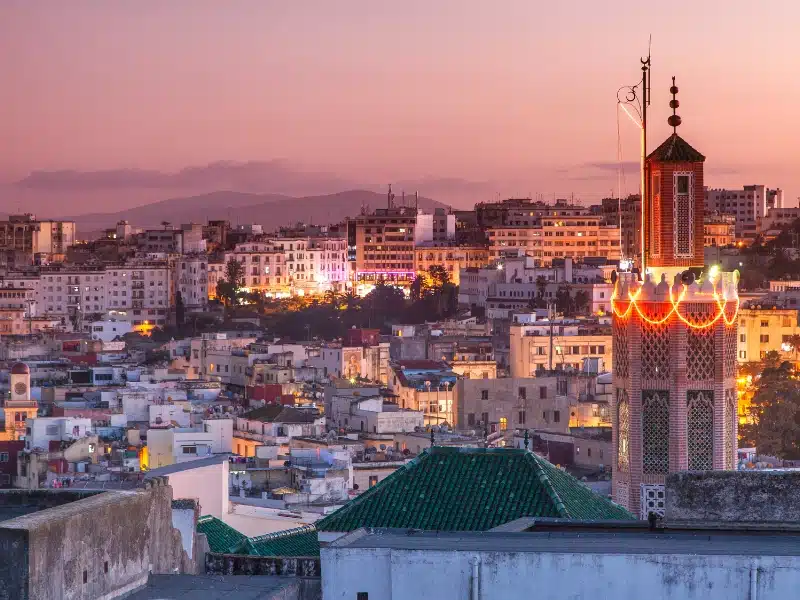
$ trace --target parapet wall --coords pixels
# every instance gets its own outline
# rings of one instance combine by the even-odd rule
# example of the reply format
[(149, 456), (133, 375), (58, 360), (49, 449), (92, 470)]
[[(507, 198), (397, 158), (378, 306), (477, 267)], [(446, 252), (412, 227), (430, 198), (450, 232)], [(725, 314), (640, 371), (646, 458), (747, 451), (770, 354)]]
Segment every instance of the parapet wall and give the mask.
[[(86, 599), (104, 597), (113, 598), (146, 584), (149, 573), (192, 573), (195, 569), (192, 559), (185, 551), (180, 532), (173, 527), (172, 491), (164, 477), (148, 481), (144, 488), (128, 491), (107, 491), (5, 521), (0, 523), (0, 600), (15, 598)], [(55, 502), (60, 492), (53, 491), (51, 500)]]
[(685, 472), (668, 475), (666, 482), (666, 519), (677, 521), (689, 520), (755, 522), (800, 522), (800, 516), (800, 471), (714, 471), (710, 472)]

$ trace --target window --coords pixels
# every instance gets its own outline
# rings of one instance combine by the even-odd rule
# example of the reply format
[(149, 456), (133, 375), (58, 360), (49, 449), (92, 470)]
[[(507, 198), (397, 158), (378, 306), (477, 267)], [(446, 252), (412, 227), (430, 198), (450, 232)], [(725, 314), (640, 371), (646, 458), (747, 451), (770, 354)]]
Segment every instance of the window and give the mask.
[(503, 431), (507, 430), (508, 425), (508, 421), (506, 417), (501, 417), (500, 420), (500, 430)]
[(375, 486), (378, 482), (378, 476), (376, 475), (372, 475), (374, 476), (369, 476), (369, 486), (370, 488)]
[(587, 457), (589, 457), (590, 458), (592, 453), (591, 452), (591, 448), (587, 448)]
[(9, 453), (7, 452), (0, 452), (0, 462), (9, 462)]
[(542, 399), (546, 399), (547, 397), (547, 387), (545, 386), (540, 386), (539, 389), (539, 398)]
[(554, 410), (553, 413), (553, 422), (555, 423), (559, 423), (560, 421), (560, 411), (558, 410)]
[(519, 399), (525, 400), (527, 398), (526, 389), (525, 387), (519, 387), (518, 392)]
[(183, 446), (182, 449), (182, 453), (185, 454), (196, 454), (197, 450), (196, 446)]
[(763, 334), (761, 335), (760, 336), (760, 343), (768, 343), (769, 341), (769, 335), (767, 334)]
[(489, 413), (487, 412), (483, 412), (482, 415), (482, 421), (484, 425), (488, 424), (489, 420)]
[(740, 334), (740, 342), (745, 343), (746, 341), (746, 334)]
[(488, 400), (489, 398), (489, 391), (485, 389), (483, 390), (481, 390), (481, 399), (484, 400)]
[(108, 561), (105, 561), (104, 564), (104, 573), (106, 573), (107, 574), (109, 570), (109, 565)]
[(767, 320), (761, 320), (760, 325), (762, 327), (768, 327), (769, 325), (769, 321)]
[(474, 426), (475, 424), (475, 413), (468, 413), (467, 420), (467, 425), (470, 426)]
[(676, 184), (677, 188), (677, 193), (681, 195), (685, 195), (689, 194), (689, 175), (678, 175)]
[(358, 592), (356, 596), (356, 600), (369, 600), (367, 592)]
[(526, 415), (525, 411), (519, 411), (518, 414), (518, 423), (521, 425), (525, 425), (526, 421)]
[(88, 581), (88, 574), (87, 570), (83, 570), (82, 579), (83, 577), (83, 584), (86, 584)]

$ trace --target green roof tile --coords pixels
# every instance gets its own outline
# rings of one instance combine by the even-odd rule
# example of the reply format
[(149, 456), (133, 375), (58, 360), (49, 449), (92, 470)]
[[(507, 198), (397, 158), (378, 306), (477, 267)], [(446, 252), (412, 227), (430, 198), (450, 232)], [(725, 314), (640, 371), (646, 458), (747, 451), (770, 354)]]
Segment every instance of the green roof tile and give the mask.
[(319, 556), (320, 550), (317, 532), (314, 526), (306, 526), (250, 538), (245, 541), (242, 553), (252, 555), (267, 556), (306, 557)]
[(199, 518), (197, 524), (197, 531), (206, 535), (208, 540), (210, 551), (214, 553), (235, 553), (240, 548), (247, 538), (241, 533), (215, 517), (206, 515)]
[(555, 517), (579, 519), (634, 519), (628, 511), (592, 491), (570, 475), (531, 452), (521, 449), (452, 448), (436, 447), (427, 450), (378, 484), (315, 524), (318, 531), (351, 531), (361, 527), (409, 528), (445, 531), (485, 531), (521, 517)]

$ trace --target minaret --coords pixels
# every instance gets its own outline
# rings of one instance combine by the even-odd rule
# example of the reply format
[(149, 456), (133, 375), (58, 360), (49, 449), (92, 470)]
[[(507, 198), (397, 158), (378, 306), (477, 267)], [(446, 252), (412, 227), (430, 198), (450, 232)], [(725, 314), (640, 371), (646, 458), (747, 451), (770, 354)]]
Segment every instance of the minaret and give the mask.
[(5, 401), (3, 408), (5, 423), (5, 431), (0, 432), (0, 439), (11, 440), (19, 440), (25, 433), (27, 418), (36, 418), (38, 411), (38, 403), (30, 397), (30, 369), (25, 363), (15, 363), (10, 370), (10, 399)]
[(613, 273), (613, 391), (612, 402), (614, 455), (612, 483), (615, 500), (645, 520), (650, 513), (664, 514), (666, 476), (675, 471), (733, 469), (737, 443), (736, 364), (738, 297), (738, 272), (721, 272), (716, 265), (703, 270), (703, 172), (705, 157), (676, 133), (682, 119), (676, 114), (678, 89), (673, 78), (670, 124), (674, 132), (645, 159), (646, 200), (643, 204), (645, 228), (643, 255), (647, 267), (642, 280), (637, 273)]

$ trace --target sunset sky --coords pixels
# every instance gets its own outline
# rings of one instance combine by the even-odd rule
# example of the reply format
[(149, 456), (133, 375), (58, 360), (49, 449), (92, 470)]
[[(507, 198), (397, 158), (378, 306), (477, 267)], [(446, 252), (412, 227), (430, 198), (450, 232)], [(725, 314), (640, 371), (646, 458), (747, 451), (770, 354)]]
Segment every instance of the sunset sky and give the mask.
[[(423, 194), (465, 206), (482, 197), (535, 194), (569, 196), (592, 202), (616, 189), (617, 134), (616, 89), (639, 78), (638, 62), (652, 33), (653, 87), (651, 149), (666, 136), (670, 77), (678, 76), (682, 136), (708, 156), (706, 180), (712, 186), (758, 183), (784, 188), (792, 204), (800, 192), (800, 170), (794, 168), (800, 131), (800, 53), (795, 46), (800, 4), (784, 1), (704, 0), (660, 2), (543, 2), (536, 0), (298, 0), (68, 0), (1, 0), (0, 5), (0, 140), (0, 213), (22, 202), (38, 210), (63, 210), (57, 176), (40, 190), (17, 184), (32, 171), (141, 169), (167, 173), (220, 161), (281, 161), (288, 170), (331, 174), (332, 185), (373, 184), (407, 181)], [(108, 209), (164, 197), (159, 184), (107, 178), (101, 186)], [(621, 121), (625, 161), (637, 161), (637, 131), (628, 120)], [(69, 211), (97, 210), (70, 187)], [(637, 192), (637, 174), (628, 167), (624, 192)], [(273, 191), (257, 177), (247, 185), (253, 191)]]

